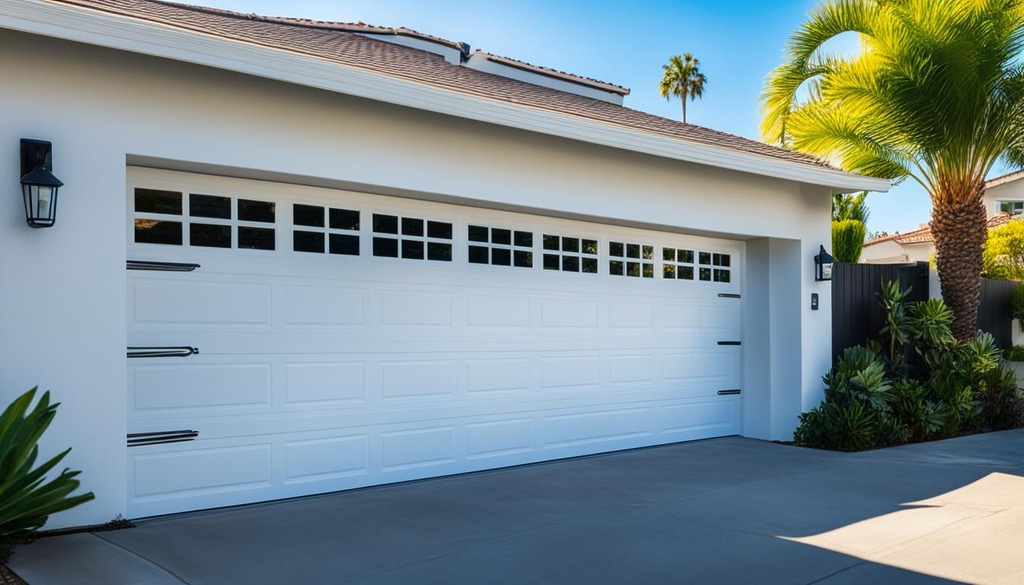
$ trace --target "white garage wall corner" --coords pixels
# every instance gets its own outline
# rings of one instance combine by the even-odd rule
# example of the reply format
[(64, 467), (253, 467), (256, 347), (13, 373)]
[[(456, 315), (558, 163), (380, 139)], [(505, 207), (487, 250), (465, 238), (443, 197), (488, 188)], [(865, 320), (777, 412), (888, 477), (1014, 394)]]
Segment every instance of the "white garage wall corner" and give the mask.
[[(0, 172), (4, 173), (5, 196), (0, 199), (0, 245), (4, 275), (0, 291), (0, 320), (4, 332), (0, 368), (6, 374), (0, 397), (4, 405), (32, 386), (51, 391), (51, 400), (62, 403), (50, 428), (40, 441), (40, 461), (68, 447), (73, 449), (60, 465), (81, 471), (82, 490), (96, 493), (94, 501), (51, 518), (47, 529), (104, 522), (124, 512), (125, 453), (111, 446), (124, 444), (126, 424), (124, 413), (125, 385), (124, 367), (125, 323), (123, 198), (124, 186), (123, 154), (111, 151), (102, 136), (79, 132), (69, 117), (39, 115), (59, 103), (40, 104), (39, 96), (20, 84), (4, 84), (0, 91), (0, 101), (6, 105), (0, 113)], [(20, 138), (44, 139), (53, 142), (54, 172), (66, 185), (59, 193), (56, 225), (45, 230), (27, 227), (17, 182)], [(0, 47), (0, 71), (11, 71), (6, 61), (12, 53)], [(52, 95), (44, 83), (32, 89)]]

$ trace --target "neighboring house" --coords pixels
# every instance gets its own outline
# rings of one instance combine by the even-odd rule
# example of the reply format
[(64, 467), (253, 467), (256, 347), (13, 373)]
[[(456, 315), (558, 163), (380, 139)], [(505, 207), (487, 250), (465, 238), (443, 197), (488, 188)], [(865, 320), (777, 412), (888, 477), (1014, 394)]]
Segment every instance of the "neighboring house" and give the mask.
[[(924, 224), (917, 230), (878, 237), (865, 243), (860, 258), (861, 263), (883, 264), (917, 262), (930, 262), (935, 251), (934, 238), (928, 224)], [(1016, 218), (1007, 213), (1003, 212), (988, 216), (987, 225), (988, 230), (1004, 225)]]
[(989, 218), (1004, 212), (1014, 217), (1024, 214), (1024, 182), (1019, 181), (1024, 177), (1024, 170), (1002, 175), (987, 181), (984, 198), (986, 210)]
[[(799, 414), (822, 399), (821, 376), (830, 366), (830, 283), (815, 282), (813, 258), (829, 240), (831, 193), (886, 189), (889, 182), (844, 173), (814, 158), (622, 107), (626, 88), (475, 51), (457, 43), (402, 29), (261, 17), (146, 0), (6, 0), (0, 8), (0, 147), (8, 193), (0, 214), (4, 402), (37, 383), (62, 404), (42, 444), (44, 454), (72, 445), (68, 460), (97, 500), (53, 519), (51, 526), (85, 524), (288, 497), (722, 435), (790, 440)], [(20, 138), (53, 141), (53, 173), (64, 182), (54, 228), (29, 229), (17, 187)], [(126, 348), (177, 348), (183, 357), (126, 357)]]

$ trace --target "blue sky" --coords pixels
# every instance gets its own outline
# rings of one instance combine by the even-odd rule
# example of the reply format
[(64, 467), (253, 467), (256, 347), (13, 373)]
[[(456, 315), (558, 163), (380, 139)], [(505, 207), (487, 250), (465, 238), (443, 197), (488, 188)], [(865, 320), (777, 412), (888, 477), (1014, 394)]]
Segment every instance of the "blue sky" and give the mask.
[[(487, 0), (475, 2), (400, 0), (182, 0), (241, 12), (406, 27), (452, 40), (463, 41), (478, 49), (630, 87), (625, 106), (672, 118), (681, 117), (679, 100), (668, 102), (657, 93), (662, 67), (670, 55), (692, 52), (698, 59), (708, 80), (703, 99), (688, 105), (688, 122), (751, 138), (758, 139), (758, 98), (766, 73), (782, 62), (784, 46), (790, 33), (804, 21), (806, 13), (817, 4), (817, 0), (618, 0)], [(869, 231), (908, 232), (929, 221), (930, 203), (926, 192), (910, 180), (886, 193), (869, 195), (870, 218)]]

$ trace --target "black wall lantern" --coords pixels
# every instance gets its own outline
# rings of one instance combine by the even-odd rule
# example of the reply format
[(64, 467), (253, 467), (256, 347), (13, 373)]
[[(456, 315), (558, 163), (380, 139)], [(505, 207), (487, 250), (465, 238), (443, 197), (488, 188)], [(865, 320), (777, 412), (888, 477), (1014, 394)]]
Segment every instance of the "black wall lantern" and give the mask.
[(52, 145), (48, 141), (21, 139), (21, 184), (27, 223), (34, 228), (50, 227), (54, 225), (58, 191), (63, 183), (52, 174)]
[(821, 244), (819, 253), (814, 257), (815, 265), (815, 281), (828, 281), (832, 280), (833, 270), (835, 260), (824, 248)]

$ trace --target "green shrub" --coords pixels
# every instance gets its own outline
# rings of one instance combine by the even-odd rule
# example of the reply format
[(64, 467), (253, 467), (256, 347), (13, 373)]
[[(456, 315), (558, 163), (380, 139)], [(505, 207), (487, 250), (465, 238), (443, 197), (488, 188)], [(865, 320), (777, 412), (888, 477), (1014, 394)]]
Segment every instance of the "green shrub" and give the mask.
[(1006, 351), (1006, 360), (1014, 362), (1024, 362), (1024, 345), (1014, 345)]
[[(960, 344), (951, 334), (952, 313), (940, 299), (914, 303), (906, 302), (907, 293), (895, 282), (883, 283), (879, 298), (886, 315), (879, 342), (845, 349), (834, 368), (823, 377), (825, 399), (821, 405), (801, 416), (793, 440), (799, 445), (849, 451), (952, 436), (966, 432), (1024, 427), (1024, 403), (1013, 372), (1007, 368), (992, 336), (985, 333)], [(923, 358), (928, 370), (914, 377), (904, 365), (903, 357), (911, 348)]]
[(34, 408), (29, 409), (38, 388), (33, 388), (12, 402), (0, 416), (0, 560), (7, 560), (12, 546), (23, 541), (32, 532), (43, 526), (49, 516), (95, 499), (91, 492), (74, 496), (70, 494), (79, 488), (80, 483), (75, 477), (81, 472), (65, 469), (47, 483), (46, 476), (70, 452), (70, 448), (36, 467), (36, 461), (39, 449), (37, 443), (54, 418), (59, 403), (49, 404), (49, 392), (44, 393)]
[(1014, 220), (1008, 223), (990, 230), (983, 251), (983, 265), (982, 274), (985, 278), (1007, 280), (1024, 280), (1024, 221)]
[(832, 222), (832, 254), (836, 261), (855, 263), (859, 261), (866, 236), (866, 226), (863, 222), (851, 219)]

